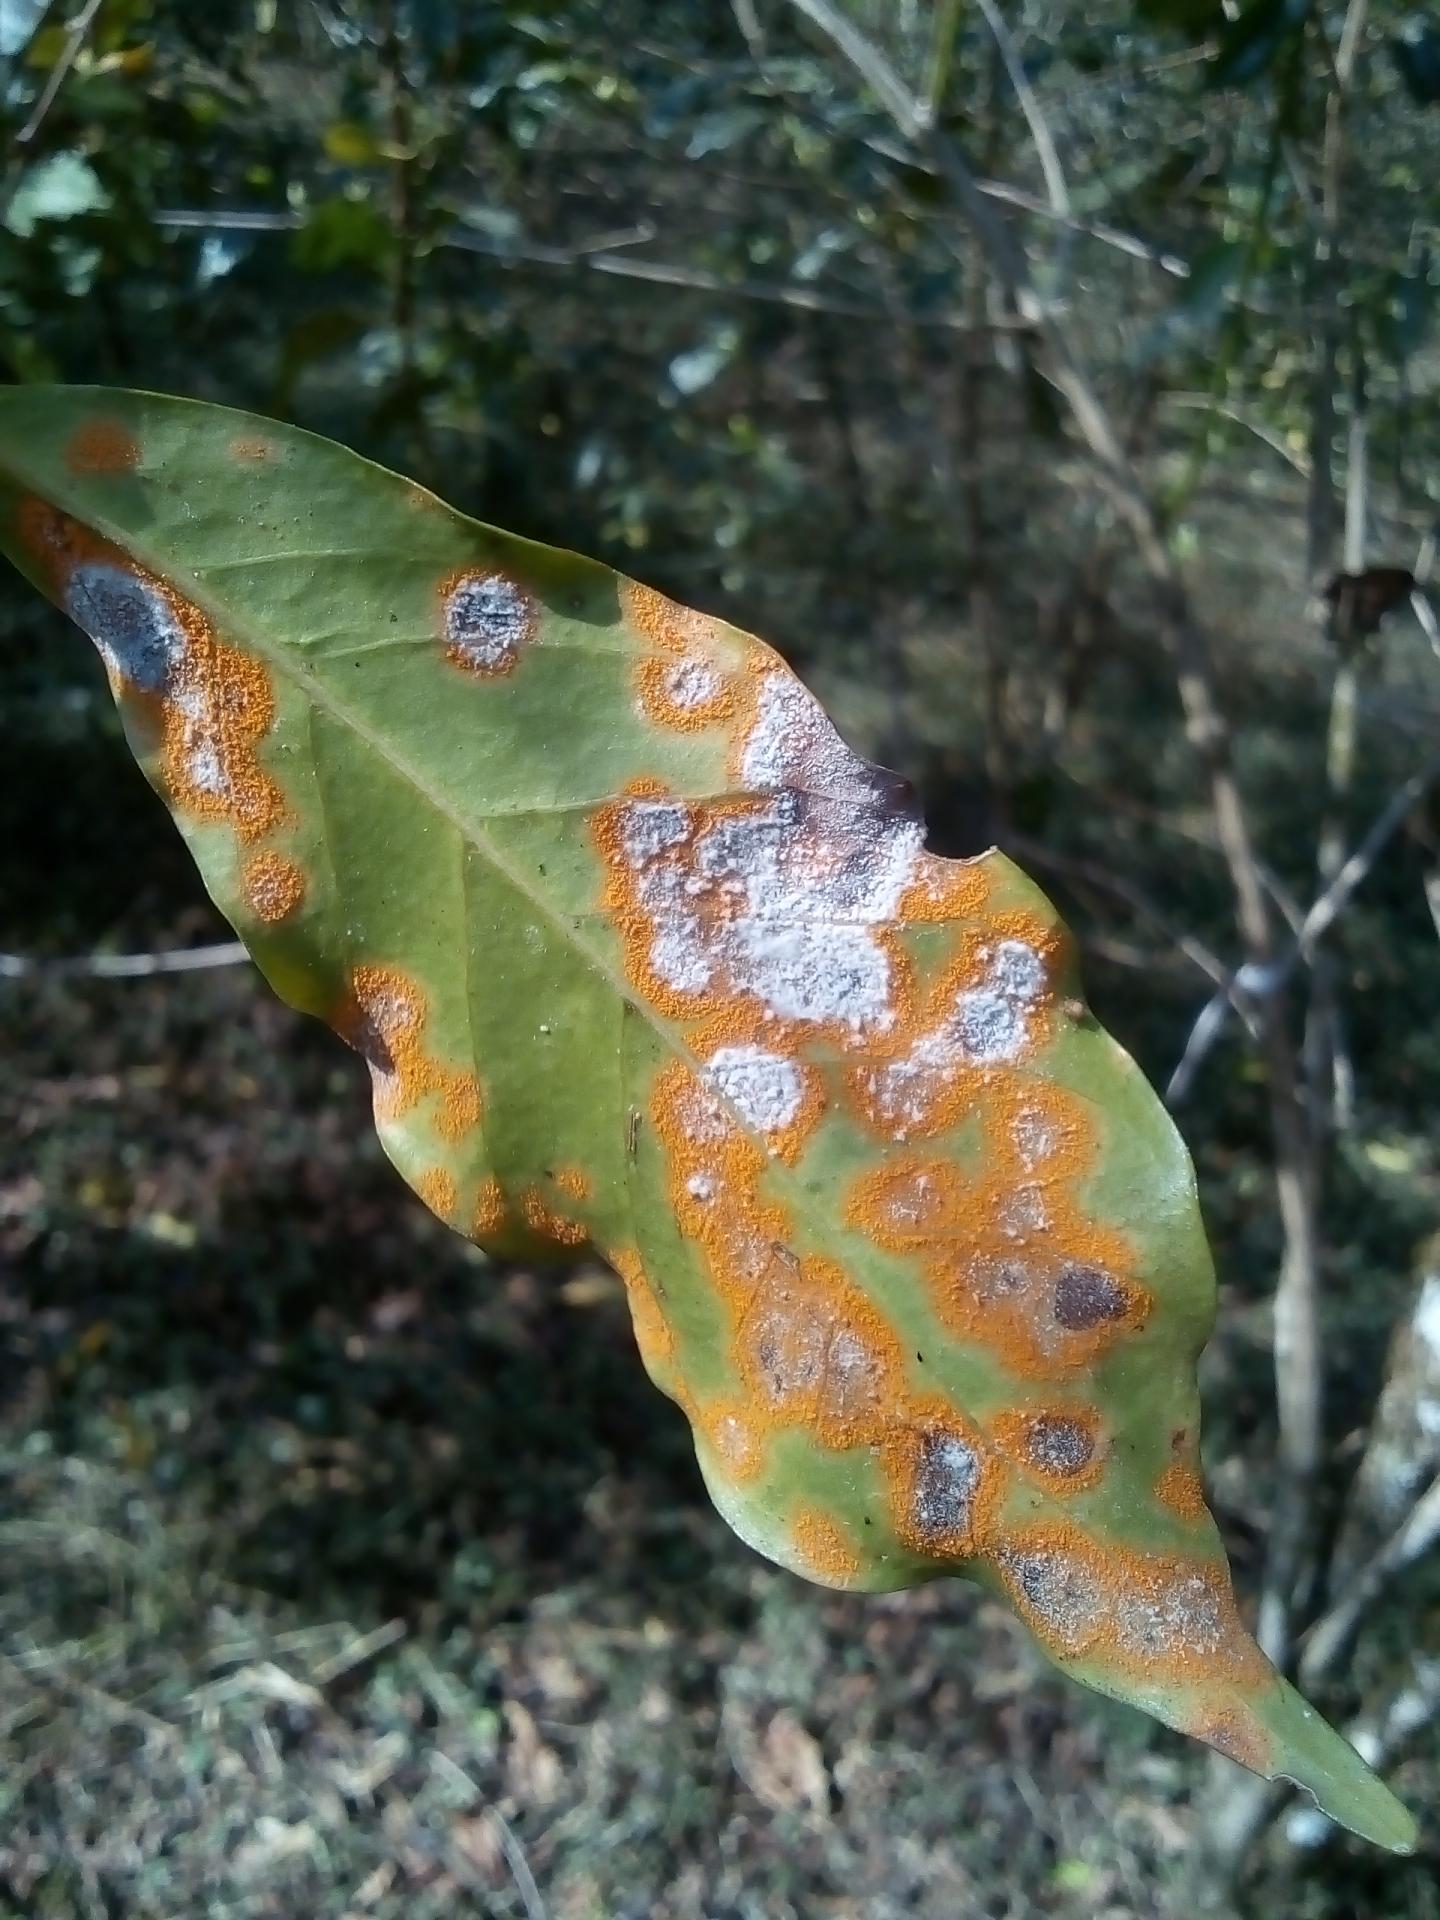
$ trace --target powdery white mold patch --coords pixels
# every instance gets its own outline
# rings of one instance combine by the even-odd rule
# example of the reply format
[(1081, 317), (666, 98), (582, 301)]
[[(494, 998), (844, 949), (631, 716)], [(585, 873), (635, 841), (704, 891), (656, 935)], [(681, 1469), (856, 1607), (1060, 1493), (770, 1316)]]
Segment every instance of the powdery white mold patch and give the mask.
[(804, 1091), (802, 1072), (794, 1060), (754, 1045), (735, 1045), (718, 1048), (710, 1057), (704, 1073), (707, 1081), (750, 1129), (769, 1135), (781, 1132), (792, 1124), (800, 1112)]
[(861, 760), (842, 739), (818, 701), (788, 669), (778, 667), (761, 681), (755, 718), (739, 759), (741, 777), (747, 786), (764, 790), (798, 789), (809, 793), (868, 804), (892, 801), (898, 782)]
[(769, 1300), (757, 1304), (745, 1327), (746, 1339), (765, 1388), (774, 1402), (783, 1403), (791, 1398), (812, 1393), (822, 1383), (831, 1328), (805, 1304), (783, 1290)]
[(621, 820), (621, 841), (627, 859), (633, 867), (642, 866), (685, 841), (690, 833), (690, 816), (687, 808), (675, 802), (637, 800), (626, 805)]
[(1228, 1625), (1222, 1598), (1214, 1582), (1199, 1572), (1180, 1573), (1140, 1592), (1122, 1595), (1117, 1605), (1119, 1640), (1126, 1649), (1146, 1659), (1172, 1659), (1178, 1656), (1215, 1654), (1226, 1642)]
[(167, 597), (157, 587), (132, 572), (106, 562), (88, 561), (75, 565), (66, 583), (64, 599), (67, 612), (94, 642), (111, 672), (146, 692), (159, 694), (168, 689), (182, 665), (187, 643), (185, 631)]
[(1036, 1013), (1046, 991), (1045, 965), (1038, 954), (1025, 943), (1009, 938), (981, 955), (987, 970), (980, 984), (959, 990), (949, 1012), (939, 1024), (920, 1035), (908, 1052), (869, 1075), (870, 1090), (878, 1111), (894, 1126), (898, 1139), (925, 1122), (931, 1107), (960, 1071), (1011, 1065), (1029, 1049), (1033, 1038)]
[(668, 668), (663, 677), (663, 691), (670, 704), (683, 712), (691, 712), (713, 704), (724, 692), (724, 682), (712, 668), (699, 660), (684, 660)]
[(934, 1433), (924, 1437), (910, 1496), (911, 1522), (921, 1540), (940, 1542), (969, 1531), (982, 1466), (976, 1450), (957, 1434)]
[(193, 687), (181, 687), (174, 697), (174, 706), (183, 719), (183, 755), (186, 778), (195, 789), (221, 800), (233, 798), (234, 784), (226, 769), (223, 743), (216, 725), (212, 702), (205, 692)]
[(699, 995), (720, 986), (756, 997), (765, 1016), (791, 1022), (840, 1024), (856, 1036), (885, 1030), (895, 1022), (890, 958), (877, 932), (896, 912), (924, 840), (921, 823), (878, 810), (786, 792), (762, 808), (714, 818), (692, 841), (637, 847), (637, 899), (654, 926), (648, 958), (655, 974), (677, 993)]
[(513, 667), (535, 624), (535, 607), (530, 597), (505, 575), (491, 572), (462, 575), (446, 592), (444, 600), (445, 635), (453, 658), (481, 674), (502, 674)]
[(1108, 1601), (1099, 1580), (1083, 1559), (1056, 1546), (1024, 1550), (1006, 1549), (998, 1557), (1038, 1619), (1043, 1635), (1066, 1650), (1078, 1651), (1093, 1641), (1105, 1622)]
[(1061, 1144), (1060, 1131), (1043, 1111), (1031, 1108), (1022, 1110), (1015, 1115), (1011, 1129), (1011, 1139), (1022, 1166), (1032, 1172), (1053, 1156)]

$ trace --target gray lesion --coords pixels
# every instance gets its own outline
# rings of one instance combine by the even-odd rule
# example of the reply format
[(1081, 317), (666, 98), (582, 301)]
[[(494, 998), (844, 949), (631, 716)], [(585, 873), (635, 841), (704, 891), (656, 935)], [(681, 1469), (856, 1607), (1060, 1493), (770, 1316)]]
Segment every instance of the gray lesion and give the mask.
[(93, 560), (75, 565), (65, 589), (66, 610), (91, 639), (111, 667), (140, 690), (157, 694), (167, 691), (173, 683), (186, 647), (186, 633), (164, 594), (157, 587), (124, 568)]

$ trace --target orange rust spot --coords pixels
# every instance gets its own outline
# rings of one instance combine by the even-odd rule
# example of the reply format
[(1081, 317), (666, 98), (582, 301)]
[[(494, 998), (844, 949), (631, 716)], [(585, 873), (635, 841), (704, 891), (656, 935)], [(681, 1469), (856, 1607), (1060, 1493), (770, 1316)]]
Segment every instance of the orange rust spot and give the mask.
[(748, 1403), (732, 1396), (700, 1401), (681, 1391), (677, 1398), (717, 1463), (732, 1483), (745, 1484), (761, 1476), (766, 1462), (766, 1432), (756, 1421), (753, 1410)]
[(483, 567), (458, 570), (441, 579), (437, 591), (438, 616), (445, 658), (454, 666), (485, 680), (505, 677), (517, 668), (522, 650), (535, 636), (540, 614), (534, 598), (519, 582), (499, 568)]
[(880, 1438), (887, 1430), (903, 1376), (898, 1341), (887, 1322), (834, 1261), (792, 1252), (790, 1222), (785, 1209), (759, 1192), (768, 1158), (696, 1076), (679, 1062), (671, 1062), (656, 1077), (653, 1109), (656, 1132), (667, 1153), (670, 1197), (680, 1229), (703, 1253), (711, 1284), (728, 1309), (732, 1330), (732, 1356), (745, 1383), (748, 1414), (760, 1439), (783, 1427), (808, 1427), (829, 1447), (845, 1447)]
[(230, 456), (238, 461), (249, 463), (262, 463), (268, 461), (278, 450), (273, 443), (259, 436), (241, 436), (232, 439), (229, 444)]
[(117, 420), (97, 419), (80, 426), (67, 443), (64, 455), (66, 465), (72, 473), (90, 475), (115, 474), (133, 471), (139, 464), (141, 452), (138, 442), (126, 427)]
[(901, 897), (896, 917), (904, 923), (945, 923), (973, 918), (983, 912), (990, 892), (990, 883), (985, 868), (978, 862), (959, 861), (922, 852), (917, 861), (913, 878)]
[[(261, 662), (218, 638), (206, 616), (165, 581), (142, 568), (119, 548), (37, 498), (22, 500), (16, 521), (22, 541), (42, 566), (55, 597), (92, 633), (104, 656), (113, 684), (157, 738), (163, 783), (174, 808), (197, 818), (230, 825), (243, 845), (251, 845), (284, 819), (284, 801), (275, 780), (260, 766), (256, 751), (273, 724), (275, 705), (270, 676)], [(137, 619), (146, 627), (138, 636), (149, 685), (137, 682)], [(104, 631), (106, 601), (126, 631)], [(116, 614), (116, 584), (131, 593), (132, 605)], [(72, 592), (79, 579), (84, 591)]]
[(931, 1248), (936, 1241), (951, 1239), (962, 1231), (975, 1206), (976, 1188), (952, 1161), (898, 1153), (887, 1158), (879, 1167), (856, 1178), (844, 1208), (846, 1221), (878, 1245), (894, 1252)]
[(1030, 1476), (1060, 1494), (1069, 1494), (1094, 1485), (1104, 1472), (1099, 1413), (1092, 1407), (1066, 1403), (1041, 1408), (1004, 1411), (991, 1423), (996, 1440), (1008, 1458)]
[(620, 1276), (625, 1287), (637, 1344), (643, 1362), (652, 1376), (667, 1373), (674, 1360), (674, 1337), (657, 1299), (637, 1249), (623, 1246), (609, 1255), (611, 1265)]
[(332, 1017), (332, 1025), (365, 1058), (371, 1073), (377, 1122), (401, 1119), (428, 1095), (438, 1096), (436, 1127), (441, 1136), (454, 1141), (478, 1121), (480, 1108), (479, 1086), (472, 1074), (443, 1067), (430, 1056), (423, 1042), (428, 1010), (425, 996), (417, 983), (395, 967), (366, 964), (352, 970), (349, 996)]
[(251, 856), (245, 863), (242, 878), (247, 903), (256, 917), (267, 923), (277, 923), (295, 912), (303, 902), (306, 890), (305, 874), (295, 861), (276, 851), (267, 849)]
[[(559, 1210), (541, 1187), (533, 1184), (522, 1191), (519, 1202), (521, 1217), (533, 1235), (563, 1247), (580, 1247), (589, 1240), (589, 1228)], [(590, 1197), (591, 1185), (587, 1176), (579, 1168), (561, 1168), (546, 1176), (555, 1191), (573, 1202), (583, 1202)]]
[(713, 646), (720, 641), (725, 629), (712, 618), (672, 600), (657, 590), (636, 581), (625, 579), (619, 584), (623, 614), (654, 648), (673, 657), (704, 650), (707, 642)]
[(1003, 1488), (1002, 1464), (952, 1406), (933, 1398), (913, 1402), (903, 1411), (903, 1424), (894, 1425), (881, 1456), (897, 1535), (918, 1556), (941, 1563), (972, 1557), (986, 1548)]
[(861, 1571), (861, 1556), (845, 1532), (830, 1514), (816, 1506), (802, 1506), (795, 1510), (791, 1518), (790, 1533), (796, 1554), (811, 1577), (822, 1583), (839, 1588), (847, 1587)]
[(1179, 1517), (1186, 1520), (1197, 1520), (1207, 1512), (1202, 1478), (1194, 1466), (1186, 1462), (1177, 1460), (1167, 1465), (1156, 1481), (1155, 1492), (1157, 1499)]
[(456, 1182), (448, 1171), (439, 1167), (431, 1167), (420, 1173), (414, 1181), (415, 1191), (428, 1207), (443, 1220), (449, 1223), (455, 1218), (458, 1202)]
[(736, 718), (739, 702), (734, 678), (693, 644), (682, 658), (670, 654), (642, 656), (636, 663), (635, 674), (639, 703), (645, 715), (655, 723), (679, 732), (695, 732)]
[(1078, 1185), (1097, 1157), (1096, 1129), (1081, 1101), (1060, 1089), (1016, 1072), (974, 1089), (985, 1117), (979, 1169), (969, 1176), (951, 1160), (914, 1153), (892, 1154), (880, 1168), (857, 1177), (846, 1200), (846, 1223), (887, 1251), (911, 1255), (921, 1267), (940, 1315), (955, 1332), (992, 1348), (1012, 1372), (1025, 1377), (1054, 1377), (1084, 1366), (1115, 1341), (1143, 1325), (1151, 1309), (1150, 1296), (1133, 1278), (1137, 1255), (1125, 1235), (1092, 1219), (1077, 1198)]
[(1058, 1656), (1081, 1659), (1151, 1679), (1259, 1684), (1271, 1670), (1241, 1624), (1224, 1563), (1175, 1554), (1150, 1554), (1099, 1541), (1066, 1521), (999, 1533), (987, 1550), (1017, 1609), (1044, 1645)]
[(482, 1242), (495, 1238), (505, 1229), (508, 1211), (504, 1192), (498, 1180), (492, 1176), (486, 1176), (480, 1181), (472, 1219), (471, 1233), (476, 1240)]
[(1243, 1709), (1233, 1708), (1225, 1712), (1196, 1719), (1185, 1730), (1231, 1760), (1269, 1778), (1274, 1772), (1273, 1740), (1256, 1715)]
[(478, 1080), (473, 1073), (458, 1072), (445, 1075), (436, 1120), (437, 1130), (444, 1139), (457, 1142), (478, 1125), (482, 1115), (482, 1099)]
[[(879, 1046), (870, 1047), (864, 1064), (850, 1069), (847, 1078), (850, 1096), (862, 1116), (886, 1139), (907, 1140), (946, 1133), (983, 1106), (998, 1075), (1011, 1072), (1043, 1049), (1055, 1026), (1054, 981), (1067, 956), (1061, 928), (1026, 912), (1008, 911), (959, 927), (951, 957), (929, 982), (922, 998), (898, 997), (899, 1018)], [(953, 884), (963, 889), (970, 881), (963, 867)]]
[[(793, 1262), (779, 1257), (762, 1292), (739, 1311), (736, 1342), (738, 1361), (758, 1414), (775, 1427), (800, 1425), (814, 1431), (824, 1445), (836, 1450), (876, 1442), (888, 1431), (904, 1391), (898, 1339), (882, 1315), (833, 1260), (809, 1256)], [(712, 1274), (724, 1292), (731, 1277), (712, 1260)]]

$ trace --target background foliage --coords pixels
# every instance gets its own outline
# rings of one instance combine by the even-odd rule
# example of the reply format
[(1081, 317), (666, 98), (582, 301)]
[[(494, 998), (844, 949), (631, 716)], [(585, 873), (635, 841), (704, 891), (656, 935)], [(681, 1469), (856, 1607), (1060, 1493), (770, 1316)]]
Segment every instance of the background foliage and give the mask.
[[(822, 1596), (747, 1557), (707, 1510), (678, 1416), (645, 1383), (609, 1280), (496, 1271), (420, 1213), (378, 1161), (356, 1068), (237, 969), (135, 980), (16, 968), (0, 999), (0, 1468), (6, 1479), (0, 1607), (0, 1895), (20, 1914), (881, 1915), (1185, 1910), (1224, 1789), (1174, 1740), (1041, 1674), (1016, 1628), (961, 1586), (875, 1601)], [(339, 436), (491, 521), (585, 549), (781, 644), (859, 746), (917, 781), (942, 852), (1002, 842), (1053, 888), (1084, 940), (1095, 1007), (1163, 1085), (1213, 988), (1195, 955), (1243, 960), (1205, 782), (1185, 738), (1152, 587), (1051, 383), (1034, 333), (1001, 297), (939, 170), (791, 5), (112, 0), (83, 6), (0, 0), (6, 157), (0, 200), (0, 355), (11, 379), (118, 380), (257, 407)], [(1322, 598), (1342, 570), (1423, 567), (1439, 486), (1435, 337), (1440, 36), (1418, 7), (1135, 0), (984, 8), (855, 0), (845, 9), (967, 151), (1046, 299), (1084, 351), (1206, 623), (1254, 835), (1275, 895), (1304, 907), (1326, 871), (1326, 827), (1348, 848), (1436, 748), (1440, 667), (1407, 596), (1375, 632)], [(1319, 1217), (1325, 1456), (1312, 1499), (1320, 1538), (1333, 1537), (1437, 1218), (1436, 821), (1412, 807), (1285, 1010), (1306, 1067)], [(163, 948), (224, 937), (161, 811), (129, 765), (90, 649), (31, 597), (8, 587), (0, 622), (0, 945), (35, 958)], [(1232, 1019), (1177, 1109), (1201, 1170), (1224, 1296), (1207, 1370), (1209, 1479), (1245, 1592), (1257, 1591), (1277, 1493), (1270, 1310), (1280, 1256), (1266, 1064)], [(1264, 1913), (1434, 1915), (1434, 1863), (1389, 1864), (1282, 1821), (1253, 1848), (1237, 1900)], [(1323, 1701), (1342, 1720), (1435, 1686), (1434, 1556), (1391, 1585)], [(1413, 1806), (1435, 1800), (1434, 1722), (1402, 1748), (1394, 1783)], [(1436, 1388), (1412, 1339), (1417, 1416)]]

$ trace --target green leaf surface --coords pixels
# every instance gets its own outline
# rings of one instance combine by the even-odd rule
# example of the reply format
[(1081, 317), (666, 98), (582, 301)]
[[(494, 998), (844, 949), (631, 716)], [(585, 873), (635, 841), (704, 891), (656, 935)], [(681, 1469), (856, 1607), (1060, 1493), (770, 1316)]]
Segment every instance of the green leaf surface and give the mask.
[(1153, 1091), (1085, 1009), (1071, 941), (1043, 895), (1001, 855), (954, 863), (931, 855), (902, 783), (857, 759), (780, 658), (759, 641), (587, 561), (478, 524), (337, 446), (270, 422), (184, 401), (80, 388), (0, 392), (0, 541), (98, 644), (139, 762), (173, 811), (213, 895), (286, 1000), (329, 1021), (369, 1064), (381, 1139), (400, 1172), (442, 1218), (496, 1252), (530, 1258), (597, 1249), (624, 1278), (645, 1367), (686, 1412), (714, 1502), (744, 1539), (783, 1565), (835, 1587), (882, 1590), (961, 1572), (1006, 1598), (1062, 1668), (1268, 1774), (1295, 1778), (1337, 1819), (1391, 1848), (1413, 1843), (1410, 1816), (1267, 1663), (1239, 1621), (1221, 1543), (1200, 1491), (1195, 1359), (1213, 1321), (1214, 1281), (1187, 1154)]

